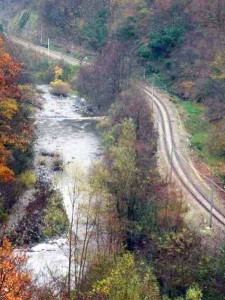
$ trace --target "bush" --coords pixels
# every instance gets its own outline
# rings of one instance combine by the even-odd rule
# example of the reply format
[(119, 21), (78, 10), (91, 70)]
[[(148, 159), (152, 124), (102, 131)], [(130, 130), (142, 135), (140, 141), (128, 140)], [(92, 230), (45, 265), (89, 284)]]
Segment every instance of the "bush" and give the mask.
[(146, 59), (150, 59), (151, 57), (151, 53), (149, 49), (146, 45), (141, 45), (139, 49), (139, 54), (142, 58)]
[(8, 212), (4, 209), (0, 208), (0, 224), (7, 224), (8, 220), (9, 220), (9, 216)]
[(192, 137), (192, 143), (199, 151), (203, 151), (205, 148), (208, 142), (208, 133), (206, 132), (198, 132), (200, 133), (195, 133)]
[(126, 20), (126, 24), (118, 30), (117, 34), (116, 34), (119, 41), (122, 41), (127, 40), (131, 38), (135, 37), (136, 21), (138, 20), (134, 19), (136, 18), (130, 17)]
[(56, 171), (62, 171), (63, 169), (63, 159), (58, 155), (57, 154), (54, 158), (53, 163), (53, 170)]
[(52, 89), (52, 91), (51, 89), (52, 94), (59, 96), (66, 96), (72, 92), (70, 87), (68, 83), (64, 82), (61, 80), (56, 80), (52, 82), (51, 81), (50, 85)]
[(200, 290), (198, 286), (194, 286), (194, 287), (189, 288), (187, 292), (186, 299), (187, 300), (201, 300), (203, 296), (203, 294), (201, 290)]
[(47, 206), (45, 210), (44, 217), (44, 225), (43, 232), (44, 236), (48, 237), (52, 237), (59, 236), (63, 234), (68, 230), (69, 222), (65, 211), (63, 205), (63, 200), (61, 194), (54, 192), (47, 200)]
[(156, 31), (150, 34), (150, 41), (148, 46), (152, 49), (153, 53), (157, 56), (167, 56), (171, 52), (174, 47), (182, 43), (183, 42), (184, 28), (182, 27), (176, 27), (169, 25), (168, 25), (157, 31)]
[(111, 300), (130, 299), (152, 299), (157, 300), (161, 299), (158, 284), (154, 275), (149, 267), (142, 262), (138, 264), (135, 263), (135, 259), (131, 253), (126, 253), (121, 257), (117, 258), (116, 264), (109, 273), (108, 276), (98, 281), (93, 284), (93, 289), (91, 294), (94, 299), (107, 299)]
[(225, 122), (223, 121), (220, 122), (212, 128), (209, 134), (209, 149), (211, 154), (216, 155), (221, 157), (225, 157)]
[(38, 164), (42, 166), (46, 166), (47, 164), (47, 158), (43, 156), (42, 156), (38, 158)]
[(105, 45), (107, 37), (108, 32), (107, 23), (107, 17), (108, 13), (107, 9), (100, 9), (88, 22), (85, 26), (84, 25), (82, 36), (83, 34), (84, 39), (88, 41), (91, 47), (96, 50), (101, 48)]
[(32, 172), (34, 171), (29, 170), (27, 171), (26, 171), (20, 174), (18, 178), (23, 187), (27, 189), (32, 189), (34, 186), (36, 182), (36, 178), (34, 173)]

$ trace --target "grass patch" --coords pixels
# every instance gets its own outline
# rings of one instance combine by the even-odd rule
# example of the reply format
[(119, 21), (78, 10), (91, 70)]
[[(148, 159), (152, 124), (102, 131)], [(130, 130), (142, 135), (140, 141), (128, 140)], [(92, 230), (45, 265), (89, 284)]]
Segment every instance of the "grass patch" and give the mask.
[(192, 145), (196, 147), (200, 152), (205, 151), (208, 144), (208, 133), (206, 132), (197, 132), (199, 133), (195, 133), (192, 137)]
[(206, 120), (205, 115), (206, 110), (202, 104), (200, 104), (190, 101), (179, 101), (186, 113), (187, 117), (185, 121), (185, 125), (188, 131), (192, 136), (192, 145), (198, 149), (199, 151), (203, 152), (207, 151), (208, 146), (208, 142), (209, 134), (208, 136), (209, 126), (209, 122)]

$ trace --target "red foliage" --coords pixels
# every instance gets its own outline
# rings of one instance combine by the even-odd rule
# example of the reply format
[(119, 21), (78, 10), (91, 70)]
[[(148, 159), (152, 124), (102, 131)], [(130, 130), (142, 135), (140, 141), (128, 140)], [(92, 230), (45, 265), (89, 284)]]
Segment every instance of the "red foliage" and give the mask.
[(31, 285), (31, 281), (29, 273), (23, 270), (22, 269), (27, 259), (23, 256), (15, 253), (9, 241), (5, 237), (0, 248), (0, 300), (27, 300), (31, 299), (30, 289)]
[(31, 130), (26, 120), (22, 114), (23, 110), (22, 105), (23, 100), (20, 91), (18, 87), (18, 79), (21, 69), (21, 65), (17, 63), (14, 63), (10, 55), (4, 52), (3, 47), (3, 41), (0, 37), (0, 181), (4, 182), (8, 182), (13, 181), (14, 177), (14, 172), (8, 166), (8, 161), (12, 154), (12, 149), (18, 149), (24, 152), (27, 146)]

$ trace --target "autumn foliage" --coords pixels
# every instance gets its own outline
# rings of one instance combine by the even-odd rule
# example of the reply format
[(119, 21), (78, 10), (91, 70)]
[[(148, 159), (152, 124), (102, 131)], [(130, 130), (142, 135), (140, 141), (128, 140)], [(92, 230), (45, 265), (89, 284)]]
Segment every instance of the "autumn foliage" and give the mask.
[(15, 253), (9, 241), (5, 237), (0, 248), (0, 300), (26, 300), (31, 299), (30, 291), (31, 280), (29, 274), (22, 269), (27, 259), (23, 256)]
[(18, 87), (18, 78), (21, 69), (21, 65), (17, 63), (14, 63), (10, 55), (4, 52), (3, 47), (3, 41), (0, 37), (0, 182), (9, 182), (14, 180), (14, 174), (13, 170), (9, 167), (10, 161), (12, 157), (12, 153), (14, 149), (18, 149), (20, 151), (25, 151), (27, 146), (30, 135), (30, 127), (26, 119), (23, 115), (24, 111), (22, 98), (20, 90)]

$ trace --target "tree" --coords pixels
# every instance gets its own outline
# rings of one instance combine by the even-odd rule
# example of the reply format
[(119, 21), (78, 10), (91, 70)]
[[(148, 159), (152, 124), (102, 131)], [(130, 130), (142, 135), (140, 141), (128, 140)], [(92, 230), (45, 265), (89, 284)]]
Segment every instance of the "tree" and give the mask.
[(106, 235), (102, 236), (102, 232), (100, 230), (104, 224), (100, 224), (102, 221), (102, 212), (104, 209), (105, 205), (103, 197), (100, 193), (97, 194), (95, 190), (89, 185), (87, 174), (77, 165), (75, 165), (68, 169), (66, 181), (68, 188), (68, 192), (70, 200), (70, 213), (69, 220), (70, 220), (68, 236), (69, 249), (68, 258), (68, 279), (67, 284), (68, 296), (71, 296), (71, 287), (75, 286), (74, 294), (80, 296), (81, 287), (88, 264), (90, 258), (92, 254), (90, 248), (95, 248), (99, 251), (99, 245), (102, 244), (101, 239), (105, 239)]
[(144, 96), (139, 89), (132, 86), (126, 91), (120, 94), (116, 103), (112, 105), (110, 112), (111, 117), (104, 121), (102, 126), (105, 130), (103, 141), (105, 148), (104, 167), (107, 171), (105, 175), (103, 183), (107, 188), (116, 204), (117, 211), (121, 224), (121, 228), (125, 229), (124, 234), (126, 238), (128, 250), (132, 250), (146, 238), (149, 231), (155, 226), (156, 216), (156, 207), (151, 187), (151, 173), (155, 168), (154, 160), (155, 146), (155, 139), (156, 135), (151, 117), (151, 109)]
[(23, 105), (22, 95), (17, 83), (21, 67), (21, 64), (14, 63), (10, 55), (4, 52), (3, 47), (3, 41), (0, 37), (0, 182), (10, 182), (14, 180), (14, 172), (10, 166), (10, 163), (13, 158), (13, 151), (17, 150), (21, 152), (26, 152), (31, 136), (31, 127), (30, 122), (27, 117), (28, 108)]
[(110, 105), (114, 102), (118, 95), (128, 84), (128, 80), (135, 68), (136, 64), (135, 55), (134, 56), (135, 49), (132, 45), (130, 41), (124, 43), (113, 38), (111, 38), (107, 43), (103, 49), (101, 54), (98, 59), (95, 65), (87, 66), (82, 66), (77, 82), (77, 89), (91, 99), (95, 103), (99, 110), (103, 110), (110, 107)]
[(177, 296), (177, 291), (180, 290), (181, 291), (188, 288), (195, 283), (198, 278), (199, 273), (202, 266), (204, 264), (205, 256), (201, 255), (203, 250), (201, 244), (201, 240), (199, 236), (185, 228), (179, 232), (173, 232), (165, 234), (161, 237), (158, 238), (158, 248), (155, 261), (155, 267), (157, 278), (161, 281), (166, 293), (168, 293), (173, 297)]
[(194, 287), (189, 288), (186, 295), (186, 300), (201, 300), (203, 296), (203, 294), (201, 290), (200, 290), (198, 286), (194, 286)]
[(222, 120), (216, 123), (212, 128), (209, 133), (209, 150), (212, 154), (217, 155), (221, 157), (224, 157), (225, 155), (225, 122), (223, 118)]
[(27, 259), (22, 255), (15, 253), (15, 252), (7, 238), (4, 238), (0, 247), (0, 300), (31, 300), (31, 281), (30, 274), (24, 270), (24, 266)]
[(150, 300), (161, 300), (160, 296), (159, 289), (156, 279), (151, 270), (142, 263), (136, 265), (133, 255), (130, 253), (128, 253), (117, 259), (116, 265), (111, 271), (107, 277), (97, 282), (93, 285), (93, 289), (91, 294), (99, 299), (126, 300), (139, 300), (143, 299)]
[(204, 26), (209, 27), (217, 27), (217, 29), (222, 30), (224, 29), (225, 21), (225, 14), (224, 12), (225, 4), (223, 0), (213, 0), (209, 1), (205, 0), (201, 0), (197, 2), (195, 1), (189, 1), (189, 7), (191, 10), (194, 21), (197, 21)]

